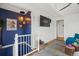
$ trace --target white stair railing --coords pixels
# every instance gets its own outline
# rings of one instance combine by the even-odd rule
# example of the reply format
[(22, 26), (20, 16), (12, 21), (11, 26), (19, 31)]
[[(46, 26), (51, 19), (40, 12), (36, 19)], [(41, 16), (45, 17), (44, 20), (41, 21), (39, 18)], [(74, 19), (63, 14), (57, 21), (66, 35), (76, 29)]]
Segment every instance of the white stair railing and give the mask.
[(39, 37), (38, 35), (38, 53), (40, 49), (40, 47), (39, 42), (40, 44), (39, 40), (40, 42)]
[[(40, 52), (38, 51), (40, 50), (39, 45), (39, 36), (36, 37), (36, 41), (37, 42), (33, 42), (38, 44), (37, 45), (36, 50), (30, 51), (28, 50), (30, 50), (29, 47), (32, 49), (33, 49), (31, 45), (31, 44), (28, 44), (32, 42), (31, 40), (30, 42), (28, 41), (33, 39), (29, 37), (33, 37), (31, 35), (32, 34), (22, 35), (15, 34), (14, 43), (15, 44), (13, 44), (2, 46), (3, 49), (11, 47), (13, 47), (13, 56), (21, 56), (25, 55), (26, 56), (36, 51)], [(33, 35), (34, 39), (35, 38), (34, 36)], [(17, 48), (20, 47), (19, 49)], [(26, 52), (25, 50), (26, 48)], [(19, 43), (19, 41), (20, 41), (20, 42)], [(33, 45), (34, 44), (32, 44), (32, 45)], [(25, 46), (26, 46), (26, 47), (25, 48)], [(23, 50), (23, 51), (22, 52), (22, 50)], [(35, 40), (34, 40), (34, 41), (35, 41)]]
[(15, 40), (13, 48), (13, 55), (15, 56), (19, 56), (17, 55), (22, 56), (30, 52), (31, 48), (31, 43), (30, 45), (31, 41), (28, 41), (32, 39), (30, 37), (32, 36), (29, 34), (25, 35), (21, 35), (15, 34), (15, 39), (13, 40)]
[[(32, 36), (38, 40), (33, 40), (36, 42), (33, 42), (36, 43), (36, 47), (37, 45), (36, 49), (30, 52), (23, 56), (27, 56), (37, 51), (39, 52), (40, 51), (39, 40), (39, 36), (36, 37)], [(33, 38), (32, 37), (32, 39), (33, 39)], [(32, 43), (32, 44), (33, 44), (33, 43)]]
[(14, 42), (15, 41), (14, 43), (13, 50), (13, 56), (18, 56), (18, 34), (15, 34)]

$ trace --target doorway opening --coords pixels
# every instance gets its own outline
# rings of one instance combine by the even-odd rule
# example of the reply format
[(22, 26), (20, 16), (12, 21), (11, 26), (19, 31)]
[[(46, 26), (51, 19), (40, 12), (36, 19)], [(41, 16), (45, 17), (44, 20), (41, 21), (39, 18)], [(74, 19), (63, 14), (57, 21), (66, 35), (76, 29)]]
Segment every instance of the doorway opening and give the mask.
[(56, 36), (58, 40), (64, 41), (64, 20), (57, 20), (56, 23)]

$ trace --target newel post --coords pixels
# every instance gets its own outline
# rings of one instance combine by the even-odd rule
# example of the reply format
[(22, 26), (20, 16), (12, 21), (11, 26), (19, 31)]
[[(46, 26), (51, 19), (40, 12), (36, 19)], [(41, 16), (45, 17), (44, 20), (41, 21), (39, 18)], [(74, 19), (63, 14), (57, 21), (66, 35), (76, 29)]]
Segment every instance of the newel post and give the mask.
[(18, 34), (15, 34), (14, 42), (13, 51), (13, 56), (18, 56)]
[(38, 37), (38, 53), (40, 49), (39, 39), (39, 35)]

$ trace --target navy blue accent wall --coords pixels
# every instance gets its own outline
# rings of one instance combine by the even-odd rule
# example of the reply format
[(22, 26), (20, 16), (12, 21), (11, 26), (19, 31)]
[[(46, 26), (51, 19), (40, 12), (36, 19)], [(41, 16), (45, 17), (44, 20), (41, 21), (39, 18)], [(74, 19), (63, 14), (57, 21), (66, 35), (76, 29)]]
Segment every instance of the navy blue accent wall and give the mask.
[[(3, 37), (2, 42), (3, 40), (3, 46), (11, 44), (15, 43), (14, 42), (14, 37), (16, 33), (21, 34), (31, 34), (31, 24), (28, 24), (28, 26), (26, 26), (26, 30), (21, 29), (23, 28), (19, 28), (16, 30), (8, 31), (6, 30), (6, 26), (4, 27), (3, 32)], [(7, 10), (0, 8), (0, 18), (4, 20), (6, 23), (7, 18), (16, 19), (17, 20), (19, 15), (21, 15), (21, 14), (8, 10)], [(0, 55), (3, 56), (12, 56), (13, 53), (12, 48), (11, 46), (10, 48), (2, 49), (0, 51)], [(17, 23), (17, 25), (18, 25), (18, 24)]]

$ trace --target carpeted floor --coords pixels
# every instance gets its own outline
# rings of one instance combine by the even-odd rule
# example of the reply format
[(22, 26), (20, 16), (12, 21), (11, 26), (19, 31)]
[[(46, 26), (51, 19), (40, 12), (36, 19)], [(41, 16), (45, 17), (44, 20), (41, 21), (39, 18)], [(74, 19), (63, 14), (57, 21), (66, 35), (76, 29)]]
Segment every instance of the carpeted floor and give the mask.
[(64, 47), (64, 42), (58, 40), (54, 40), (56, 41), (54, 42), (50, 45), (36, 53), (31, 56), (68, 56), (64, 53), (64, 49), (63, 45)]

